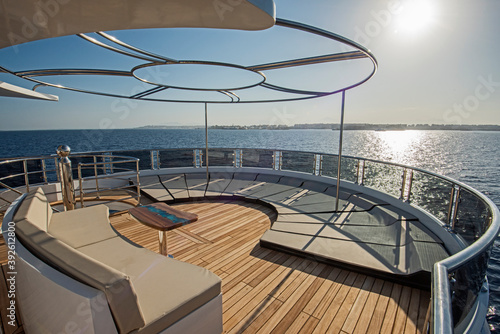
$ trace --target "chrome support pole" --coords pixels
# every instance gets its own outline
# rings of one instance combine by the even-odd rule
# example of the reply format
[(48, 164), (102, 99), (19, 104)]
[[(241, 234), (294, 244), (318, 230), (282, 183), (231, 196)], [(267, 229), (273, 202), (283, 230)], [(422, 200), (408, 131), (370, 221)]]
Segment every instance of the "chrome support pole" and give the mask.
[(208, 186), (209, 178), (209, 168), (208, 149), (208, 105), (205, 101), (205, 153), (206, 159), (205, 157), (206, 163), (206, 180)]
[(365, 174), (365, 172), (366, 160), (362, 160), (362, 166), (361, 164), (362, 168), (361, 179), (360, 185), (363, 186), (364, 186)]
[[(69, 158), (70, 150), (69, 146), (65, 145), (60, 145), (57, 150), (57, 154), (60, 158), (59, 162), (61, 170), (61, 186), (64, 206), (67, 211), (75, 209), (75, 196), (73, 179), (72, 172), (71, 162)], [(82, 189), (79, 190), (82, 191)]]
[(167, 248), (167, 236), (166, 231), (158, 231), (159, 250), (159, 252), (162, 256), (163, 255), (167, 256), (168, 253)]
[(405, 167), (403, 170), (402, 179), (402, 183), (400, 191), (400, 200), (404, 200), (405, 192), (406, 183), (407, 175), (407, 170)]
[(24, 160), (23, 162), (24, 176), (25, 180), (26, 192), (29, 192), (30, 190), (29, 184), (28, 169), (27, 164), (27, 160)]
[(447, 217), (446, 224), (448, 227), (451, 226), (451, 222), (453, 215), (454, 206), (455, 192), (456, 190), (454, 185), (452, 185), (450, 193), (449, 204)]
[(82, 167), (80, 164), (78, 167), (78, 175), (80, 194), (80, 202), (81, 208), (85, 207), (84, 202), (84, 196), (85, 194), (83, 188), (83, 182)]
[(453, 211), (452, 220), (450, 223), (451, 230), (453, 231), (455, 230), (455, 226), (457, 219), (458, 209), (460, 201), (460, 195), (461, 189), (459, 185), (455, 192), (455, 198)]
[(359, 184), (360, 183), (359, 180), (360, 169), (361, 159), (358, 159), (356, 174), (356, 184)]
[(342, 98), (341, 117), (340, 128), (339, 147), (338, 160), (337, 181), (336, 198), (335, 209), (338, 213), (339, 205), (340, 183), (341, 166), (342, 152), (343, 139), (344, 121), (345, 99), (345, 90), (343, 90), (342, 93)]
[(322, 155), (320, 154), (315, 154), (314, 157), (313, 174), (317, 176), (321, 174), (322, 162)]
[(139, 160), (137, 160), (136, 163), (136, 185), (137, 197), (137, 201), (136, 206), (139, 206), (141, 201), (141, 197), (140, 188), (141, 187), (140, 182), (140, 175), (139, 164)]
[[(98, 173), (97, 168), (97, 157), (95, 156), (93, 157), (94, 165), (94, 174), (96, 186), (97, 194), (97, 198), (100, 198), (99, 189)], [(81, 192), (83, 188), (80, 188)], [(79, 178), (81, 179), (80, 175)], [(102, 165), (105, 166), (105, 164)]]
[(55, 157), (54, 160), (55, 170), (58, 183), (59, 181), (60, 183), (62, 179), (61, 178), (61, 169), (60, 167), (58, 158)]
[(44, 159), (41, 159), (42, 172), (44, 183), (46, 184), (48, 183), (46, 167), (46, 164)]
[(110, 157), (108, 158), (109, 162), (110, 174), (113, 174), (114, 173), (114, 169), (112, 153), (110, 153)]
[(411, 194), (413, 181), (413, 169), (410, 169), (410, 174), (408, 182), (408, 190), (406, 202), (409, 203), (410, 203)]

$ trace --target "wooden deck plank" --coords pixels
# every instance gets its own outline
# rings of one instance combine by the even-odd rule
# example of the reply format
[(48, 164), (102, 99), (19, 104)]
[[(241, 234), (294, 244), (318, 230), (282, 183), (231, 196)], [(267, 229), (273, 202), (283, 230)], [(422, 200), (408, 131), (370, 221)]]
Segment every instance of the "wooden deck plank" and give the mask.
[(406, 324), (408, 318), (407, 313), (410, 302), (412, 291), (413, 290), (409, 287), (404, 286), (402, 290), (399, 304), (397, 308), (396, 318), (394, 324), (392, 332), (395, 333), (404, 333)]
[(383, 324), (388, 307), (393, 288), (393, 283), (384, 280), (384, 284), (380, 294), (372, 317), (370, 323), (366, 332), (369, 333), (381, 333), (381, 328)]
[(421, 334), (422, 333), (427, 333), (426, 328), (427, 328), (427, 324), (429, 320), (431, 308), (431, 299), (430, 292), (426, 291), (421, 291), (419, 313), (417, 325), (417, 333)]
[[(407, 330), (421, 333), (429, 306), (430, 292), (413, 289), (295, 256), (260, 247), (259, 238), (269, 227), (275, 213), (268, 208), (253, 203), (234, 201), (205, 201), (173, 204), (179, 209), (198, 214), (198, 221), (169, 232), (167, 237), (169, 252), (177, 259), (199, 265), (211, 270), (222, 278), (224, 333), (327, 333), (331, 332), (346, 333), (387, 333)], [(109, 218), (116, 230), (130, 240), (154, 251), (158, 251), (158, 235), (155, 231), (133, 220), (128, 214), (124, 213)], [(6, 261), (5, 243), (0, 237), (0, 264)], [(24, 331), (21, 325), (11, 334)], [(0, 279), (0, 288), (5, 285), (5, 279)]]
[(300, 312), (300, 313), (295, 319), (291, 325), (287, 328), (286, 333), (289, 334), (295, 334), (302, 333), (302, 328), (311, 316), (303, 312)]
[(394, 326), (394, 323), (402, 290), (402, 286), (398, 284), (393, 284), (392, 291), (386, 307), (385, 314), (383, 318), (383, 322), (380, 331), (382, 333), (391, 333)]
[(341, 270), (339, 274), (334, 280), (328, 291), (315, 310), (313, 311), (312, 316), (316, 317), (317, 319), (321, 319), (327, 311), (332, 303), (341, 287), (345, 284), (349, 284), (346, 280), (349, 276), (349, 272), (345, 270)]
[(374, 284), (372, 288), (364, 306), (363, 310), (358, 312), (360, 315), (353, 333), (359, 334), (366, 333), (373, 317), (375, 313), (377, 303), (379, 299), (382, 289), (384, 285), (384, 281), (380, 279), (377, 279)]
[(370, 277), (366, 277), (365, 275), (359, 275), (350, 290), (348, 294), (344, 300), (335, 317), (329, 327), (328, 332), (340, 332), (350, 312), (359, 296), (360, 292), (366, 289), (370, 289), (373, 283), (374, 278)]
[(274, 316), (279, 309), (283, 303), (280, 301), (268, 295), (261, 305), (265, 306), (256, 310), (255, 314), (251, 317), (246, 318), (244, 322), (240, 321), (238, 325), (234, 327), (232, 331), (227, 333), (255, 333)]
[(350, 290), (354, 285), (357, 281), (359, 285), (358, 275), (364, 281), (365, 276), (352, 272), (350, 272), (346, 278), (344, 282), (340, 287), (335, 296), (335, 297), (328, 306), (326, 306), (325, 312), (322, 317), (321, 317), (317, 327), (315, 328), (314, 333), (327, 333), (328, 329), (336, 316), (339, 310)]
[(274, 298), (276, 287), (280, 285), (289, 275), (289, 271), (294, 271), (302, 260), (303, 259), (297, 259), (290, 264), (291, 257), (287, 264), (281, 267), (277, 270), (275, 275), (266, 277), (260, 284), (247, 294), (247, 298), (241, 300), (235, 305), (224, 312), (225, 319), (224, 323), (227, 328), (231, 329), (237, 325), (241, 326), (241, 323), (259, 315), (262, 309), (264, 309), (270, 302), (267, 297)]
[(308, 304), (304, 308), (304, 312), (310, 315), (312, 315), (315, 310), (328, 293), (330, 287), (334, 284), (334, 280), (338, 277), (341, 272), (340, 268), (332, 268), (332, 270), (321, 286), (317, 291), (311, 298)]
[(274, 297), (277, 289), (287, 278), (290, 274), (292, 272), (298, 268), (303, 261), (302, 259), (290, 257), (274, 274), (274, 279), (268, 276), (263, 282), (272, 282), (269, 286), (274, 287), (272, 290), (266, 289), (267, 294), (257, 307), (254, 308), (252, 312), (248, 312), (248, 314), (241, 314), (241, 320), (233, 328), (238, 332), (245, 330), (255, 333), (269, 319), (269, 315), (275, 316), (275, 311), (270, 311), (269, 308), (273, 307), (284, 304)]
[[(329, 275), (331, 268), (324, 265), (318, 265), (311, 274), (304, 281), (301, 285), (287, 300), (282, 307), (283, 317), (276, 327), (273, 329), (272, 333), (281, 333), (288, 332), (289, 329), (300, 314), (305, 314), (302, 311), (309, 301), (311, 297), (315, 294), (323, 282), (325, 276)], [(307, 320), (307, 318), (303, 318), (303, 325)]]
[(308, 334), (313, 333), (314, 330), (319, 322), (319, 319), (316, 318), (312, 316), (309, 317), (309, 318), (301, 329), (301, 334)]
[(349, 333), (353, 333), (359, 321), (360, 317), (364, 314), (368, 316), (372, 313), (370, 309), (366, 307), (366, 303), (370, 295), (373, 290), (373, 287), (376, 281), (373, 277), (367, 277), (347, 317), (341, 330)]
[(410, 302), (407, 314), (405, 329), (405, 333), (417, 333), (417, 326), (419, 310), (420, 302), (420, 290), (416, 289), (412, 289)]

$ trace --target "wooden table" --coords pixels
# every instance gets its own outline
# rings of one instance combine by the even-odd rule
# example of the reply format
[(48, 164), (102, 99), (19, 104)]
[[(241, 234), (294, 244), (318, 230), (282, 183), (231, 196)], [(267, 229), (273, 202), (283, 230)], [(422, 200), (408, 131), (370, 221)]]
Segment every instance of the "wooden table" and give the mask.
[(167, 255), (167, 241), (166, 232), (184, 225), (197, 221), (198, 217), (196, 214), (191, 213), (175, 209), (164, 203), (154, 203), (154, 204), (136, 207), (129, 210), (129, 214), (141, 223), (159, 231), (159, 252), (163, 255)]

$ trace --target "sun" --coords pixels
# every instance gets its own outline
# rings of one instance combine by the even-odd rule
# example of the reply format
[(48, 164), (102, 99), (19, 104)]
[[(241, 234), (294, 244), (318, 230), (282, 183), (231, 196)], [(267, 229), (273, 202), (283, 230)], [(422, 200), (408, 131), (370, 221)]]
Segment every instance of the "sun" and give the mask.
[(435, 9), (434, 2), (427, 0), (407, 0), (402, 2), (396, 18), (396, 22), (397, 32), (408, 33), (416, 33), (421, 32), (431, 26), (435, 18)]

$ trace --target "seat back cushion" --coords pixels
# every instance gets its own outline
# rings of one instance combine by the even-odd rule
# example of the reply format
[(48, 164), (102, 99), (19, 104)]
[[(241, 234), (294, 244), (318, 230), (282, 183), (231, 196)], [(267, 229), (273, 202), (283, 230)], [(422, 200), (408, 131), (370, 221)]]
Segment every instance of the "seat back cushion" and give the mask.
[(45, 229), (47, 224), (40, 224), (41, 219), (34, 212), (30, 212), (32, 207), (38, 214), (47, 215), (47, 211), (42, 204), (44, 195), (37, 190), (25, 197), (30, 201), (23, 207), (23, 202), (19, 208), (23, 210), (18, 212), (17, 217), (28, 217), (16, 222), (16, 236), (27, 249), (40, 259), (57, 270), (81, 282), (104, 292), (117, 327), (120, 333), (127, 333), (145, 326), (144, 318), (138, 302), (137, 296), (129, 277), (123, 273), (91, 258), (50, 235)]
[(17, 223), (18, 221), (26, 219), (39, 228), (44, 231), (47, 231), (49, 223), (52, 217), (52, 210), (49, 201), (48, 201), (42, 188), (36, 188), (28, 193), (18, 208), (16, 213), (15, 213), (13, 221)]
[(117, 237), (118, 233), (112, 228), (109, 219), (109, 210), (107, 206), (103, 205), (94, 206), (65, 212), (54, 213), (48, 227), (49, 234), (65, 243), (73, 248), (77, 248), (112, 238)]

